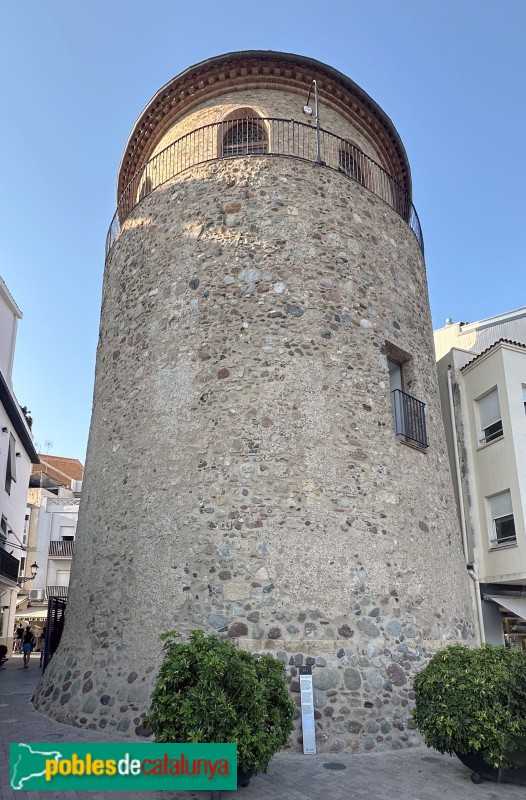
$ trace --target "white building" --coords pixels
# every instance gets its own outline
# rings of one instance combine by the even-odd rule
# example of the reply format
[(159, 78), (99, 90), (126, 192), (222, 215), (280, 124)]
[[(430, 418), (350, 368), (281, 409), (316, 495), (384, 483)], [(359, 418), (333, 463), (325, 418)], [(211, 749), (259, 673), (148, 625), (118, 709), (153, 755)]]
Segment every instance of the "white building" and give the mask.
[(450, 323), (435, 332), (441, 400), (450, 460), (463, 536), (466, 562), (473, 578), (480, 588), (478, 609), (482, 640), (497, 644), (505, 642), (511, 646), (526, 649), (526, 307), (474, 323)]
[(27, 592), (28, 605), (22, 603), (17, 613), (17, 619), (43, 621), (47, 614), (48, 601), (50, 597), (67, 598), (80, 500), (80, 481), (76, 485), (79, 491), (75, 492), (66, 488), (58, 487), (52, 491), (42, 488), (30, 487), (27, 499), (27, 530), (29, 558), (34, 558), (39, 565), (39, 569)]
[(0, 644), (10, 645), (15, 621), (15, 612), (18, 589), (17, 584), (20, 572), (20, 558), (25, 557), (26, 545), (24, 538), (24, 529), (28, 488), (31, 463), (38, 463), (38, 458), (27, 421), (14, 395), (12, 385), (12, 372), (18, 321), (23, 316), (0, 277)]

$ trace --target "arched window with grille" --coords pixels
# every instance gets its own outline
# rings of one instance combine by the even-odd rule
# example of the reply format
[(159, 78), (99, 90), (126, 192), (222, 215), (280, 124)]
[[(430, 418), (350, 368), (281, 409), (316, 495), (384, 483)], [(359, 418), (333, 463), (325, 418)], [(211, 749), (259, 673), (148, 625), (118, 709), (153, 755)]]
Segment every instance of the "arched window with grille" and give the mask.
[(339, 150), (339, 168), (341, 172), (365, 186), (364, 173), (362, 165), (360, 162), (363, 161), (363, 157), (360, 151), (352, 145), (350, 143)]
[(268, 143), (268, 136), (266, 128), (262, 121), (257, 118), (244, 117), (230, 120), (225, 124), (226, 130), (222, 139), (222, 153), (223, 157), (231, 156), (257, 154), (264, 154), (269, 152)]

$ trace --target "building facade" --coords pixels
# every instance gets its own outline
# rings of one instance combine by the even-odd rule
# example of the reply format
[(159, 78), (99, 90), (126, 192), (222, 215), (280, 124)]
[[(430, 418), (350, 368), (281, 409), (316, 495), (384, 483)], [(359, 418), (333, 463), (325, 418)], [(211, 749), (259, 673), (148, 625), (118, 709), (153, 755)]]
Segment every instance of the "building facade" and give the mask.
[(476, 584), (480, 635), (481, 640), (526, 649), (526, 309), (521, 309), (469, 324), (450, 323), (435, 332), (435, 339), (443, 414), (466, 557)]
[(30, 428), (13, 392), (12, 375), (18, 321), (23, 317), (1, 277), (0, 277), (0, 643), (10, 647), (14, 628), (20, 566), (20, 559), (25, 557), (24, 528), (25, 511), (31, 464), (39, 462), (33, 443)]
[(201, 628), (253, 652), (272, 652), (285, 662), (293, 695), (299, 704), (298, 666), (312, 664), (318, 748), (329, 751), (398, 748), (419, 741), (411, 727), (411, 678), (437, 648), (452, 640), (475, 641), (469, 581), (464, 564), (440, 412), (421, 232), (411, 200), (410, 170), (404, 148), (390, 119), (362, 89), (336, 70), (310, 58), (252, 50), (211, 59), (186, 70), (159, 91), (139, 118), (128, 141), (119, 173), (118, 209), (108, 236), (94, 405), (64, 637), (37, 691), (36, 707), (58, 720), (134, 736), (149, 735), (142, 723), (162, 653), (160, 632)]
[(67, 599), (82, 486), (83, 465), (76, 459), (39, 454), (40, 464), (33, 465), (30, 478), (23, 539), (28, 551), (20, 560), (20, 575), (25, 577), (30, 574), (30, 564), (36, 562), (39, 566), (38, 573), (28, 585), (20, 590), (17, 606), (16, 619), (31, 622), (42, 629), (46, 625), (49, 598), (56, 597)]

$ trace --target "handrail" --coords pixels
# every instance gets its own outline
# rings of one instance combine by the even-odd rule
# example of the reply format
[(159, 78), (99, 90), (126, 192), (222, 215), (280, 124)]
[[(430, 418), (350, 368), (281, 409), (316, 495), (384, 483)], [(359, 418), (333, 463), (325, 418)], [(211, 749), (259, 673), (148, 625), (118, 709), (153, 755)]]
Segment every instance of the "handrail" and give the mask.
[(48, 556), (51, 558), (55, 557), (72, 558), (74, 551), (74, 541), (63, 541), (51, 540), (49, 543), (49, 549)]
[(426, 428), (425, 405), (424, 402), (398, 389), (391, 391), (395, 434), (400, 440), (413, 443), (419, 447), (426, 449), (429, 445)]
[[(219, 159), (249, 156), (289, 157), (317, 163), (317, 130), (309, 124), (280, 118), (250, 118), (207, 124), (185, 134), (155, 155), (136, 172), (123, 191), (108, 231), (106, 242), (106, 258), (108, 256), (124, 221), (141, 200), (167, 181), (194, 166)], [(423, 239), (419, 219), (407, 190), (381, 166), (353, 144), (325, 129), (319, 131), (320, 139), (321, 165), (337, 171), (361, 184), (390, 205), (407, 223), (414, 233), (423, 253)]]

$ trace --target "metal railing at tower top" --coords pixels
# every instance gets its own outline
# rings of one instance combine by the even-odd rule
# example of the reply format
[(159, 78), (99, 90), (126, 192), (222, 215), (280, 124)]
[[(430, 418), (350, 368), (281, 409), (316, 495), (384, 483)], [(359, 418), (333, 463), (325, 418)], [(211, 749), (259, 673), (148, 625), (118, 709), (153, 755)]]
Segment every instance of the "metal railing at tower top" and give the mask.
[(393, 208), (407, 223), (414, 233), (423, 253), (423, 238), (417, 213), (405, 188), (381, 166), (350, 142), (324, 129), (319, 130), (321, 163), (317, 156), (318, 150), (317, 129), (307, 123), (278, 118), (247, 118), (207, 124), (184, 135), (155, 155), (136, 172), (120, 196), (117, 209), (110, 225), (106, 241), (106, 257), (108, 256), (124, 221), (141, 200), (163, 184), (191, 167), (215, 160), (250, 156), (295, 158), (314, 163), (337, 171), (362, 185)]

